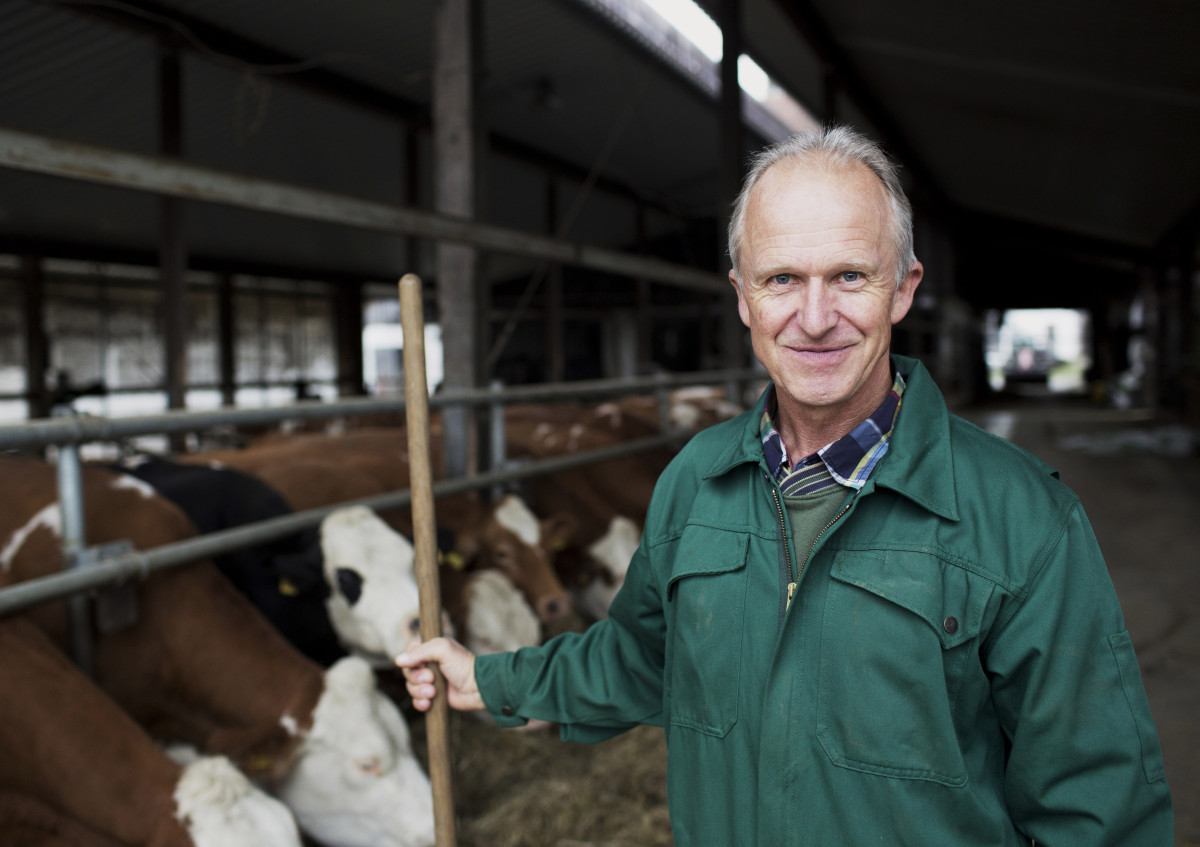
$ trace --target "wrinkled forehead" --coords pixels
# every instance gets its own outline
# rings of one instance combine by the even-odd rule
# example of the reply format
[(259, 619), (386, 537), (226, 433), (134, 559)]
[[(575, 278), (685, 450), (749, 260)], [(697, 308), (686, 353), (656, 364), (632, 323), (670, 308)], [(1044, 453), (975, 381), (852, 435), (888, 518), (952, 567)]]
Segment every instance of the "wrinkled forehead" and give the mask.
[(752, 190), (747, 208), (743, 248), (748, 256), (773, 244), (820, 244), (836, 239), (847, 238), (878, 246), (887, 258), (895, 245), (892, 208), (885, 186), (870, 169), (860, 163), (786, 162), (776, 164), (765, 172)]

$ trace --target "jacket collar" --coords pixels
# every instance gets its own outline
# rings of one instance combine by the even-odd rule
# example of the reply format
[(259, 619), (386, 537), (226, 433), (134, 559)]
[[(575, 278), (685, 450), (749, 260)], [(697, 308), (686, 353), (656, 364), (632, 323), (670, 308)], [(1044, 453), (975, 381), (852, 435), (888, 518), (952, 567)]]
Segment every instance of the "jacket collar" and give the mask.
[[(915, 359), (894, 354), (893, 359), (907, 385), (888, 453), (871, 475), (867, 486), (890, 489), (928, 510), (950, 520), (958, 520), (949, 414), (942, 395), (925, 367)], [(731, 439), (709, 468), (704, 478), (717, 477), (740, 465), (748, 463), (766, 466), (758, 428), (767, 394), (764, 390), (753, 410), (742, 416), (743, 424), (739, 438)]]

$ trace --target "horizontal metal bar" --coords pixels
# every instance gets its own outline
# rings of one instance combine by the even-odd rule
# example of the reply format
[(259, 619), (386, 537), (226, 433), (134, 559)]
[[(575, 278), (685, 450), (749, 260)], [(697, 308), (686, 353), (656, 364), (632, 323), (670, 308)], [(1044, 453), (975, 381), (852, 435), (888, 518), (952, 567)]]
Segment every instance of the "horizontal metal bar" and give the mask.
[[(261, 425), (287, 420), (314, 420), (353, 415), (404, 411), (403, 395), (391, 397), (355, 398), (331, 402), (309, 401), (271, 408), (174, 411), (153, 415), (112, 418), (74, 416), (36, 420), (0, 426), (0, 449), (115, 440), (149, 434), (189, 432), (227, 425)], [(451, 390), (434, 394), (430, 400), (431, 408), (460, 405), (525, 402), (645, 392), (691, 385), (720, 384), (735, 380), (766, 379), (763, 373), (752, 370), (729, 369), (622, 379), (608, 379), (516, 386), (497, 391), (489, 389)]]
[[(411, 501), (411, 492), (405, 489), (296, 513), (205, 535), (145, 551), (131, 551), (105, 563), (28, 580), (0, 590), (0, 618), (21, 612), (35, 606), (81, 592), (121, 584), (132, 579), (144, 579), (153, 573), (275, 539), (318, 524), (330, 513), (340, 508), (361, 505), (380, 511), (408, 506)], [(683, 441), (690, 434), (675, 431), (621, 443), (607, 448), (527, 463), (509, 469), (436, 483), (432, 489), (437, 498), (573, 468)]]
[(180, 160), (121, 151), (0, 127), (0, 166), (10, 168), (293, 217), (403, 235), (466, 244), (483, 249), (636, 277), (679, 287), (718, 293), (730, 293), (731, 287), (720, 274), (644, 256), (639, 256), (422, 210), (374, 202), (318, 190), (206, 168)]

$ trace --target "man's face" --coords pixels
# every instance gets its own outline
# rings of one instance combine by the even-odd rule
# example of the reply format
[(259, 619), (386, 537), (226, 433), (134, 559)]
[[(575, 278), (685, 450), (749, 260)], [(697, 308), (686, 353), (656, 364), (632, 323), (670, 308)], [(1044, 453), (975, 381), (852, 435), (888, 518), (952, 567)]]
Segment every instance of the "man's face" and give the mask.
[(781, 414), (793, 420), (839, 421), (852, 426), (870, 414), (886, 395), (891, 382), (888, 358), (891, 327), (907, 313), (923, 270), (918, 262), (897, 289), (896, 282), (897, 258), (891, 226), (891, 211), (885, 188), (868, 168), (857, 163), (841, 168), (819, 162), (804, 164), (784, 161), (762, 174), (749, 199), (740, 254), (741, 287), (733, 273), (729, 275), (738, 292), (740, 318), (750, 328), (754, 353), (776, 383)]

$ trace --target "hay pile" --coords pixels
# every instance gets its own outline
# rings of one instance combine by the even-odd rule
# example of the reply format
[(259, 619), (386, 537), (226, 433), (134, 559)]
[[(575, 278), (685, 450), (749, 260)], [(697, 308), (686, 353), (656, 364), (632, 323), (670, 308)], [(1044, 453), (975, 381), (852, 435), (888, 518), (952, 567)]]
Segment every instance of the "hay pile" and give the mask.
[[(560, 742), (556, 729), (536, 731), (503, 730), (470, 716), (451, 714), (450, 725), (459, 847), (668, 847), (672, 844), (665, 795), (666, 747), (662, 729), (642, 726), (595, 746)], [(427, 764), (423, 719), (410, 717), (414, 745), (423, 764)]]

